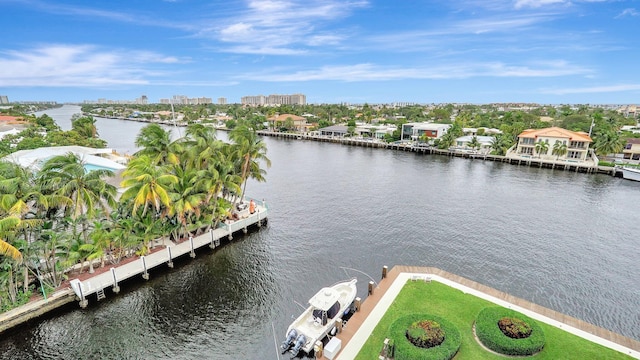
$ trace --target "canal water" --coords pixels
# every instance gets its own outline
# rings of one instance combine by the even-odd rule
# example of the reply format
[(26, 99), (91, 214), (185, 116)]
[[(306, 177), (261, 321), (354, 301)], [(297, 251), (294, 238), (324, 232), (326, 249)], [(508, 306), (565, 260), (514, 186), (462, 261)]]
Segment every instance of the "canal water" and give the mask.
[[(215, 251), (201, 251), (195, 260), (183, 259), (175, 268), (152, 271), (150, 280), (126, 283), (121, 293), (81, 310), (75, 306), (2, 336), (0, 359), (235, 359), (276, 359), (274, 331), (279, 344), (289, 323), (302, 311), (301, 307), (319, 288), (356, 275), (359, 279), (359, 295), (366, 298), (367, 273), (378, 281), (382, 266), (395, 264), (434, 266), (619, 333), (640, 341), (640, 247), (640, 184), (608, 176), (523, 167), (499, 163), (306, 141), (264, 138), (272, 164), (264, 183), (249, 183), (248, 195), (266, 199), (271, 209), (268, 226), (241, 237)], [(98, 118), (97, 126), (100, 136), (119, 152), (136, 152), (132, 142), (143, 123)], [(79, 107), (68, 107), (47, 111), (62, 126)]]

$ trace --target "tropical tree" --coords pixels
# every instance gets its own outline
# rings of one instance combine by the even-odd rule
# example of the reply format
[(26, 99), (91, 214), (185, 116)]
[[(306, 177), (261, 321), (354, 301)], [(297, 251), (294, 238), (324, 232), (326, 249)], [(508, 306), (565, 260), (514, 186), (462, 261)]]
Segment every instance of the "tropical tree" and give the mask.
[(539, 157), (544, 154), (546, 155), (548, 151), (549, 145), (550, 144), (546, 141), (539, 140), (539, 141), (535, 143), (535, 150)]
[(568, 151), (566, 143), (558, 140), (557, 139), (553, 146), (552, 153), (554, 155), (556, 155), (556, 160), (558, 160), (560, 156), (564, 156), (567, 152)]
[(150, 156), (155, 164), (176, 164), (180, 161), (177, 157), (177, 150), (171, 139), (171, 130), (166, 130), (157, 124), (149, 124), (140, 130), (140, 132), (135, 140), (135, 146), (142, 148), (134, 155), (139, 156), (145, 155)]
[(171, 200), (169, 194), (171, 187), (179, 181), (174, 174), (169, 173), (167, 167), (156, 165), (150, 156), (144, 155), (132, 159), (122, 174), (124, 179), (120, 185), (127, 190), (121, 196), (122, 201), (132, 201), (132, 213), (136, 213), (142, 207), (142, 214), (146, 213), (150, 206), (157, 212), (161, 212), (162, 208), (168, 209), (171, 205)]
[[(115, 197), (118, 190), (114, 186), (106, 182), (103, 178), (115, 176), (112, 170), (100, 169), (89, 171), (84, 167), (84, 163), (77, 154), (70, 153), (65, 155), (55, 156), (44, 163), (39, 175), (39, 180), (43, 187), (54, 194), (64, 196), (71, 200), (65, 211), (76, 223), (80, 220), (91, 220), (95, 218), (99, 209), (105, 212), (116, 205)], [(81, 221), (82, 231), (84, 242), (88, 242), (87, 221)]]
[(240, 126), (230, 132), (229, 138), (236, 143), (235, 149), (241, 161), (240, 166), (240, 176), (243, 184), (242, 191), (240, 198), (244, 198), (248, 178), (252, 178), (257, 181), (264, 181), (264, 175), (266, 172), (259, 166), (261, 161), (265, 163), (267, 167), (271, 167), (271, 161), (266, 155), (267, 149), (265, 144), (256, 132), (244, 126)]
[(473, 136), (469, 142), (468, 141), (467, 146), (471, 148), (472, 150), (476, 150), (480, 148), (481, 146), (481, 145), (477, 137), (478, 136)]
[(506, 135), (498, 134), (493, 137), (491, 144), (492, 154), (504, 156), (505, 155), (507, 150), (510, 146), (510, 142)]
[(599, 133), (595, 136), (595, 141), (594, 146), (596, 154), (604, 156), (611, 154), (617, 154), (621, 152), (624, 148), (626, 141), (620, 137), (618, 133), (610, 130)]

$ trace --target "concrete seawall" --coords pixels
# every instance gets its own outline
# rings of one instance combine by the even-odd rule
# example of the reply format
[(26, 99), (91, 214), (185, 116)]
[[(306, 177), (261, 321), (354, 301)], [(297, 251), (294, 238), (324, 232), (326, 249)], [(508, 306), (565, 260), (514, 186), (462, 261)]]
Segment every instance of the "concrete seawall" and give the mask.
[(0, 315), (0, 333), (19, 325), (23, 324), (29, 321), (72, 302), (76, 300), (76, 297), (73, 291), (69, 288), (55, 292), (55, 293), (45, 299), (31, 302), (1, 314)]

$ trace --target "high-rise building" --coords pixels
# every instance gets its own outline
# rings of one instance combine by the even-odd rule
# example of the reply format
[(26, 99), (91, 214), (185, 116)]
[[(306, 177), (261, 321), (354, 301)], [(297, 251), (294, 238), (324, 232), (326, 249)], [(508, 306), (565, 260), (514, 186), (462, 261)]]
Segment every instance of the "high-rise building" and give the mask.
[(306, 104), (306, 96), (302, 94), (284, 95), (274, 94), (266, 96), (261, 95), (253, 96), (245, 96), (241, 98), (242, 105), (258, 106), (261, 105), (302, 105)]
[(7, 104), (9, 103), (8, 96), (4, 95), (0, 95), (0, 104)]
[(227, 103), (227, 99), (224, 97), (219, 97), (217, 101), (219, 105), (226, 105)]

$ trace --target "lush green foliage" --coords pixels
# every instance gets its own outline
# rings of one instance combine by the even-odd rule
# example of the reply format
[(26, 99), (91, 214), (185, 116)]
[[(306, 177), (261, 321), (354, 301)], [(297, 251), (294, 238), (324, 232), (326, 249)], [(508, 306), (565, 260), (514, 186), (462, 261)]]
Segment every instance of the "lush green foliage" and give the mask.
[[(264, 181), (264, 165), (269, 166), (265, 145), (252, 129), (242, 123), (230, 133), (231, 144), (216, 139), (214, 128), (197, 124), (188, 125), (184, 137), (171, 142), (171, 134), (155, 123), (142, 129), (136, 140), (136, 145), (141, 148), (122, 173), (125, 191), (116, 202), (116, 187), (106, 182), (106, 178), (114, 175), (111, 171), (101, 170), (87, 171), (81, 159), (73, 154), (52, 157), (43, 164), (37, 174), (10, 162), (0, 162), (0, 295), (0, 306), (7, 308), (19, 304), (31, 285), (40, 280), (44, 289), (56, 288), (66, 279), (69, 268), (77, 265), (81, 273), (87, 261), (91, 272), (95, 263), (103, 266), (120, 262), (122, 258), (147, 253), (151, 246), (151, 240), (166, 237), (175, 240), (204, 232), (217, 227), (221, 221), (230, 215), (235, 203), (242, 199), (249, 179)], [(75, 118), (70, 134), (98, 141), (93, 118)], [(55, 129), (43, 136), (40, 132), (31, 139), (47, 139), (52, 134), (63, 133)], [(40, 125), (50, 126), (48, 118), (43, 118)]]
[[(504, 360), (504, 356), (486, 351), (475, 339), (472, 328), (474, 321), (481, 310), (487, 307), (493, 307), (495, 304), (432, 280), (429, 284), (421, 281), (408, 281), (374, 329), (356, 358), (358, 360), (366, 360), (377, 359), (385, 338), (389, 338), (389, 327), (398, 319), (404, 316), (416, 313), (429, 313), (446, 319), (452, 323), (459, 329), (462, 341), (456, 359), (493, 360)], [(575, 359), (606, 359), (610, 360), (625, 359), (631, 359), (627, 355), (604, 347), (545, 323), (538, 323), (545, 333), (546, 343), (542, 351), (534, 357), (540, 360)]]
[[(396, 360), (437, 360), (448, 360), (453, 358), (459, 350), (461, 342), (461, 338), (459, 330), (450, 322), (440, 317), (428, 314), (411, 314), (402, 317), (396, 320), (389, 329), (389, 338), (394, 340), (395, 349), (394, 354)], [(413, 332), (412, 325), (425, 320), (428, 321), (433, 321), (439, 324), (444, 333), (444, 340), (440, 345), (428, 348), (415, 346), (408, 337), (408, 332)]]
[[(524, 315), (512, 310), (500, 307), (489, 307), (484, 309), (478, 314), (475, 325), (476, 334), (479, 340), (488, 348), (499, 353), (507, 355), (517, 355), (521, 356), (528, 355), (532, 355), (542, 350), (545, 344), (545, 335), (541, 327), (532, 319)], [(516, 318), (526, 323), (531, 328), (531, 332), (528, 337), (516, 339), (505, 335), (498, 324), (504, 317)]]

